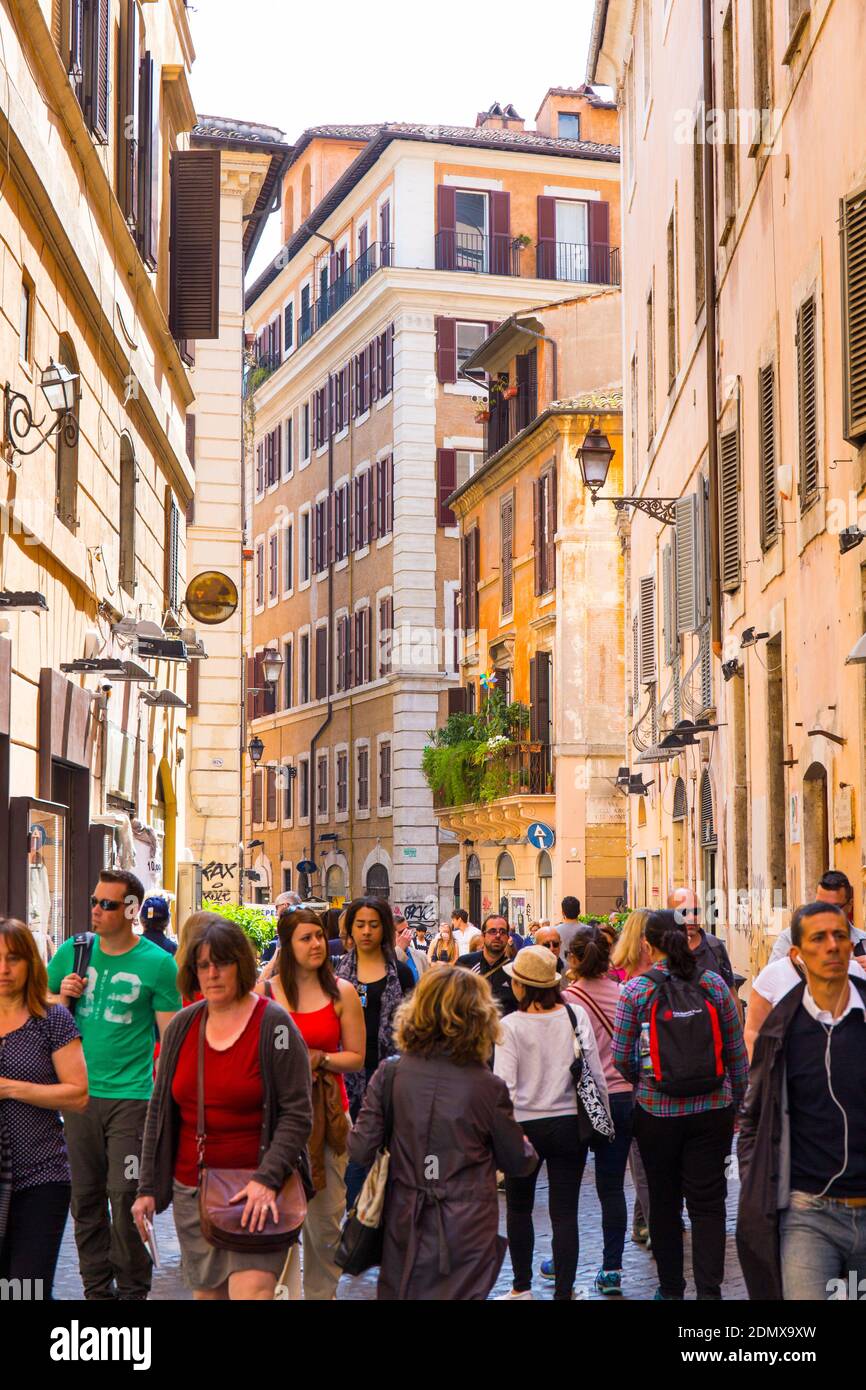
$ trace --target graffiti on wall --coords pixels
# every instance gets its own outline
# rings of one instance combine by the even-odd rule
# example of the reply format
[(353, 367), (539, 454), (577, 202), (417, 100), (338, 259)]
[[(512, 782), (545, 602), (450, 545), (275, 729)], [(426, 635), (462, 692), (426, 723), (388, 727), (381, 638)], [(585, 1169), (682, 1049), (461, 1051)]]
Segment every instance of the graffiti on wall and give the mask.
[(232, 901), (238, 896), (234, 882), (236, 872), (239, 867), (237, 863), (226, 863), (218, 861), (211, 861), (202, 868), (202, 877), (205, 883), (204, 896), (217, 903), (227, 903)]

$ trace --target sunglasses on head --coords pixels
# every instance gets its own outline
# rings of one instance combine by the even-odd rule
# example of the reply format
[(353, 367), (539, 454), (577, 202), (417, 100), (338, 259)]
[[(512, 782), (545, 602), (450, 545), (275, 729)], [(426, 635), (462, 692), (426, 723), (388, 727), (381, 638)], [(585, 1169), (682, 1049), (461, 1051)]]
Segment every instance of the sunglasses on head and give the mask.
[(91, 895), (90, 900), (91, 907), (94, 908), (98, 905), (102, 910), (107, 912), (121, 909), (124, 905), (123, 901), (116, 901), (104, 898), (99, 898)]

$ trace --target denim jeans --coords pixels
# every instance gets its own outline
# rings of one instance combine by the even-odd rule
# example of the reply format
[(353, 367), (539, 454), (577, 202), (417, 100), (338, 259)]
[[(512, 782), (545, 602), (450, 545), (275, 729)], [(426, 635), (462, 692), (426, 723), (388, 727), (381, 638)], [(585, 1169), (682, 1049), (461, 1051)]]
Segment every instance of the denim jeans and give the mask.
[(628, 1216), (624, 1188), (624, 1178), (633, 1135), (633, 1115), (634, 1105), (632, 1093), (615, 1093), (609, 1096), (611, 1113), (616, 1135), (611, 1143), (601, 1137), (593, 1142), (596, 1188), (601, 1206), (604, 1249), (603, 1254), (603, 1270), (621, 1270)]
[[(371, 1165), (363, 1165), (350, 1160), (347, 1164), (345, 1170), (346, 1204), (346, 1212), (351, 1211), (357, 1200)], [(353, 1101), (350, 1105), (350, 1120), (354, 1126), (363, 1104), (363, 1096), (360, 1100)], [(370, 1070), (363, 1073), (365, 1089), (375, 1072)]]
[[(858, 1281), (866, 1278), (866, 1208), (849, 1208), (820, 1197), (793, 1190), (789, 1207), (780, 1213), (780, 1246), (784, 1300), (789, 1301), (825, 1301), (830, 1298), (858, 1297)], [(851, 1271), (855, 1275), (848, 1283)]]

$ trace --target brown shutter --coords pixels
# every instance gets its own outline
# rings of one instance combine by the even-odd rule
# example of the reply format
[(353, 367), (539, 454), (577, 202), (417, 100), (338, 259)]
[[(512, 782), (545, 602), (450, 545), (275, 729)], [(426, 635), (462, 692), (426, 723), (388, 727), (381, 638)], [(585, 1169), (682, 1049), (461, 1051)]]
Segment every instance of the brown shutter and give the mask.
[(639, 578), (639, 659), (640, 683), (644, 685), (653, 683), (656, 679), (656, 625), (655, 602), (655, 578), (651, 575)]
[(866, 437), (866, 195), (862, 192), (853, 198), (840, 203), (840, 219), (842, 299), (843, 392), (843, 434), (847, 441), (859, 446)]
[(354, 641), (353, 684), (357, 686), (363, 684), (363, 610), (359, 609), (354, 614)]
[(557, 476), (555, 467), (549, 470), (547, 474), (546, 507), (546, 531), (545, 582), (547, 591), (554, 589), (556, 582), (556, 555), (555, 538), (557, 523)]
[(372, 678), (372, 609), (368, 607), (363, 610), (364, 616), (364, 665), (365, 679), (368, 683)]
[[(149, 268), (156, 269), (159, 213), (159, 105), (156, 81), (156, 68), (151, 54), (146, 51), (141, 60), (139, 74), (140, 84), (139, 99), (138, 154), (138, 220), (136, 238), (139, 250)], [(179, 333), (177, 337), (192, 336)]]
[(435, 264), (437, 269), (455, 270), (457, 262), (456, 229), (456, 190), (452, 187), (440, 184), (437, 188), (437, 227)]
[(473, 626), (477, 628), (479, 620), (479, 603), (478, 588), (480, 573), (480, 529), (477, 524), (473, 530), (472, 560), (473, 578), (472, 596), (473, 614)]
[(383, 366), (383, 394), (387, 394), (392, 391), (393, 387), (394, 336), (395, 332), (393, 323), (387, 327), (382, 336)]
[(90, 128), (98, 143), (107, 144), (109, 139), (109, 95), (111, 68), (110, 44), (111, 16), (110, 0), (87, 0), (87, 65), (85, 95), (85, 114)]
[(722, 588), (730, 593), (740, 585), (741, 569), (739, 510), (739, 432), (735, 429), (722, 435), (720, 443), (720, 499), (721, 521), (721, 578)]
[(531, 742), (539, 742), (538, 723), (538, 659), (537, 655), (530, 658), (529, 669), (529, 685), (530, 707), (529, 736)]
[(816, 344), (815, 299), (812, 295), (798, 309), (796, 345), (797, 355), (799, 423), (799, 489), (801, 511), (817, 497), (818, 483), (817, 397), (816, 390)]
[(534, 561), (534, 593), (539, 596), (543, 591), (543, 572), (544, 558), (542, 554), (542, 479), (537, 479), (532, 482), (533, 505), (533, 539)]
[(540, 651), (536, 653), (535, 726), (535, 740), (546, 746), (550, 743), (550, 701), (552, 656), (548, 651)]
[(447, 705), (448, 715), (467, 713), (467, 691), (465, 687), (450, 687), (447, 693)]
[[(610, 254), (609, 239), (610, 235), (609, 204), (604, 201), (590, 201), (588, 219), (589, 241), (589, 279), (594, 284), (610, 284)], [(582, 253), (578, 251), (578, 264), (582, 264)]]
[(774, 543), (778, 536), (778, 513), (776, 471), (775, 393), (775, 365), (771, 361), (759, 372), (759, 464), (761, 545), (765, 550)]
[(441, 382), (455, 382), (457, 378), (456, 319), (439, 316), (435, 318), (436, 341), (436, 361), (437, 379)]
[(187, 680), (186, 684), (187, 698), (187, 710), (190, 717), (196, 717), (199, 712), (199, 674), (201, 664), (200, 660), (196, 659), (189, 662), (187, 666)]
[(501, 609), (503, 614), (511, 614), (513, 607), (513, 521), (514, 497), (512, 493), (502, 500), (500, 516), (500, 563)]
[(195, 467), (196, 414), (191, 413), (186, 414), (186, 450), (188, 458), (191, 464)]
[(316, 629), (315, 638), (315, 695), (318, 700), (324, 698), (328, 695), (327, 684), (328, 626), (321, 626)]
[(252, 775), (252, 822), (259, 825), (263, 823), (263, 799), (262, 794), (263, 770), (259, 769), (254, 769)]
[(171, 156), (170, 329), (175, 338), (214, 339), (219, 336), (220, 161), (220, 150), (199, 150), (195, 151), (175, 151)]
[(118, 196), (124, 216), (135, 233), (138, 223), (139, 91), (139, 30), (137, 0), (122, 0), (119, 65), (120, 69), (117, 142), (117, 172)]
[(491, 242), (490, 249), (490, 268), (492, 274), (510, 275), (511, 268), (510, 192), (492, 191), (489, 195), (489, 207)]
[(556, 279), (556, 226), (555, 199), (547, 196), (537, 196), (537, 273), (540, 278)]
[(447, 505), (447, 500), (457, 487), (456, 460), (456, 450), (440, 448), (437, 452), (436, 464), (437, 474), (437, 524), (441, 526), (454, 526), (458, 524), (455, 514)]

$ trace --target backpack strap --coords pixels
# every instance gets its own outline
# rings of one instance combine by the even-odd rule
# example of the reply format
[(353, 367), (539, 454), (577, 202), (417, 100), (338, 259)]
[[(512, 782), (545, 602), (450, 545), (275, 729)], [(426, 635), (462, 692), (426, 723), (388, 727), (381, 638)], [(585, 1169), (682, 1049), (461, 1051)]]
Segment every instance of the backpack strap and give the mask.
[[(74, 942), (73, 963), (71, 972), (79, 976), (85, 976), (89, 965), (96, 937), (96, 933), (92, 931), (85, 931), (75, 935)], [(77, 998), (70, 1000), (67, 1006), (69, 1012), (74, 1014), (78, 1002)]]

